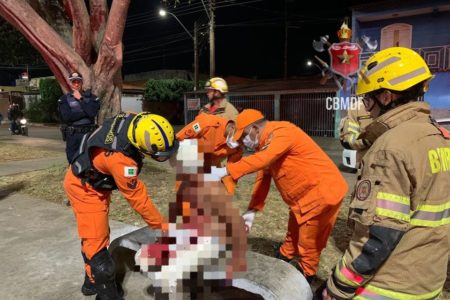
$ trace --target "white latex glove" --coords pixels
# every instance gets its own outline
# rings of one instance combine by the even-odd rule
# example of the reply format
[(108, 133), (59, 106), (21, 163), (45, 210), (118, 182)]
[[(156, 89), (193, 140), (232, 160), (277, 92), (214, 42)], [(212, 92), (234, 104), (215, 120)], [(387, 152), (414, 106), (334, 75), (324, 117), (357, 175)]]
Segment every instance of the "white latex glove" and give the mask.
[(221, 181), (221, 178), (228, 175), (228, 171), (227, 171), (226, 167), (219, 168), (215, 167), (211, 167), (211, 173), (209, 174), (205, 174), (204, 176), (204, 180), (207, 181)]
[(136, 253), (134, 258), (135, 262), (135, 265), (140, 266), (141, 261), (140, 257), (142, 252), (142, 250), (140, 247), (139, 249)]
[(243, 218), (246, 232), (247, 232), (248, 234), (251, 229), (255, 216), (256, 212), (252, 210), (249, 210), (243, 214), (242, 217)]

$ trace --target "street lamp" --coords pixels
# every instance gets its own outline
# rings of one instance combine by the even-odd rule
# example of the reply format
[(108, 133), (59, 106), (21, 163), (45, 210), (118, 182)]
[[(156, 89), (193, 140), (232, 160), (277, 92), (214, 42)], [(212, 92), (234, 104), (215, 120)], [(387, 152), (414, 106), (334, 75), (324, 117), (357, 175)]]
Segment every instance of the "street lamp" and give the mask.
[(323, 71), (323, 69), (318, 66), (315, 62), (309, 59), (306, 62), (306, 64), (307, 68), (311, 68), (313, 65), (318, 68), (322, 73)]
[(160, 16), (165, 17), (167, 13), (168, 14), (174, 17), (187, 33), (193, 40), (194, 38), (187, 28), (183, 25), (183, 24), (176, 16), (176, 15), (170, 12), (163, 9), (160, 9), (159, 12)]
[(174, 17), (186, 32), (191, 38), (193, 40), (194, 44), (194, 90), (196, 91), (198, 88), (198, 83), (199, 79), (198, 72), (199, 74), (198, 65), (198, 55), (197, 28), (197, 24), (195, 21), (194, 26), (194, 37), (178, 18), (176, 15), (170, 12), (160, 8), (159, 13), (160, 17), (164, 17), (168, 14)]

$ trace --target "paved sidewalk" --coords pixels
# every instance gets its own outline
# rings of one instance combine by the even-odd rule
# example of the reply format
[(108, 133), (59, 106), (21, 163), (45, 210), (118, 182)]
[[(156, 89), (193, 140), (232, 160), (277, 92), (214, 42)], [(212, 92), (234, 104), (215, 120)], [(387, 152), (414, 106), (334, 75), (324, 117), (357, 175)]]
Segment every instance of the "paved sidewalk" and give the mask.
[[(77, 235), (75, 220), (71, 208), (38, 199), (22, 194), (14, 194), (0, 200), (0, 262), (0, 272), (3, 276), (0, 282), (1, 299), (40, 299), (44, 300), (61, 299), (94, 299), (94, 297), (84, 297), (79, 290), (84, 279), (84, 264), (80, 252), (80, 242)], [(145, 286), (135, 286), (142, 281), (134, 280), (129, 280), (125, 287), (129, 292), (126, 299), (144, 299)], [(121, 235), (136, 230), (137, 228), (120, 222), (110, 221), (111, 233), (112, 240)], [(140, 276), (137, 272), (136, 276)]]

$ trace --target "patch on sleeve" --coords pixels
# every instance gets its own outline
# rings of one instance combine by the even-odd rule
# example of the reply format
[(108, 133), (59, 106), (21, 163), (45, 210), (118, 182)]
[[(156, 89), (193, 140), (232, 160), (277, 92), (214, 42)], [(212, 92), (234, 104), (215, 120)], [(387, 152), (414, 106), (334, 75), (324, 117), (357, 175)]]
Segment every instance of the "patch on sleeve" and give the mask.
[(368, 180), (363, 180), (357, 185), (356, 190), (356, 198), (361, 201), (362, 201), (366, 200), (369, 196), (371, 191), (371, 182)]
[(201, 128), (199, 123), (195, 123), (193, 126), (193, 130), (197, 133), (199, 133), (201, 129)]
[(137, 176), (137, 167), (124, 167), (124, 177), (132, 177)]

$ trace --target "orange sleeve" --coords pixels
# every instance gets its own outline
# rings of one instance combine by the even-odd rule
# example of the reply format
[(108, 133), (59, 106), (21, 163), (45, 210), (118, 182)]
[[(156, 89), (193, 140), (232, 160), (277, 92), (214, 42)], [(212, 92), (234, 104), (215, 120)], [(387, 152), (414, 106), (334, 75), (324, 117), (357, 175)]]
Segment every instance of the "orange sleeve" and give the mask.
[(148, 195), (146, 186), (137, 176), (137, 163), (132, 159), (119, 152), (115, 152), (108, 157), (108, 167), (110, 172), (114, 179), (119, 190), (135, 211), (139, 213), (147, 224), (154, 229), (161, 229), (164, 222), (164, 219)]
[(210, 119), (208, 119), (209, 115), (204, 115), (200, 116), (197, 116), (195, 120), (186, 126), (176, 134), (176, 138), (180, 141), (187, 139), (197, 139), (200, 152), (210, 153), (214, 152), (215, 144), (215, 135), (216, 131)]
[(288, 128), (281, 128), (275, 132), (273, 132), (273, 136), (271, 141), (267, 148), (263, 150), (259, 151), (252, 155), (244, 157), (237, 162), (228, 162), (227, 167), (228, 173), (236, 180), (243, 176), (263, 169), (270, 166), (273, 162), (289, 151), (292, 146), (293, 141), (293, 137), (290, 136)]
[(253, 189), (252, 196), (251, 200), (248, 206), (248, 209), (251, 210), (259, 211), (263, 209), (265, 205), (265, 201), (267, 197), (270, 187), (272, 177), (271, 176), (267, 169), (258, 171)]
[(182, 141), (185, 139), (192, 139), (197, 138), (197, 137), (201, 131), (200, 129), (197, 133), (194, 129), (194, 126), (199, 122), (196, 117), (196, 119), (195, 120), (187, 125), (179, 131), (176, 135), (177, 140)]

